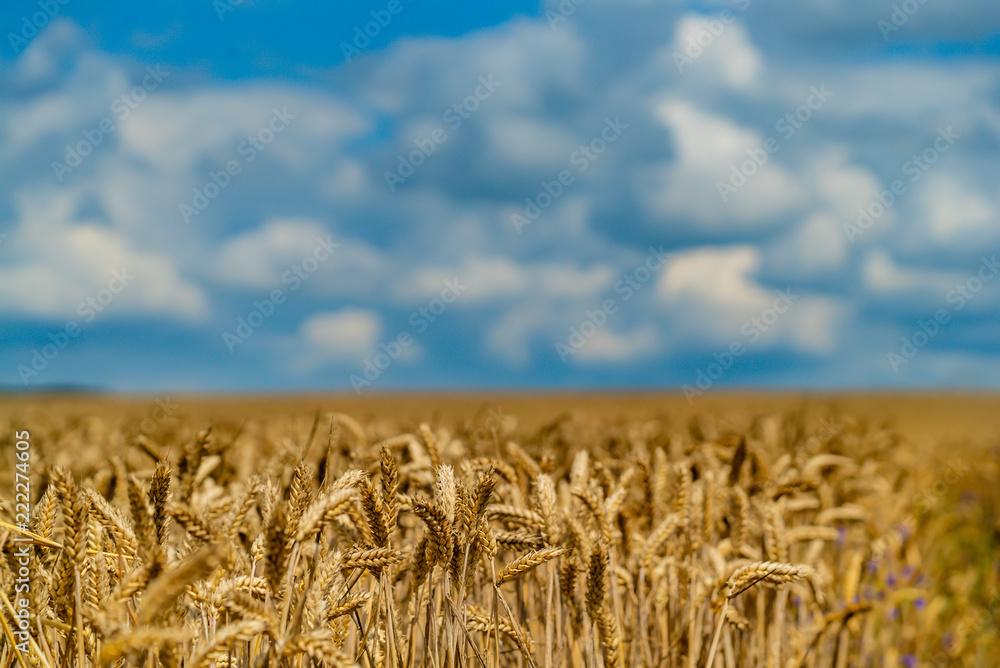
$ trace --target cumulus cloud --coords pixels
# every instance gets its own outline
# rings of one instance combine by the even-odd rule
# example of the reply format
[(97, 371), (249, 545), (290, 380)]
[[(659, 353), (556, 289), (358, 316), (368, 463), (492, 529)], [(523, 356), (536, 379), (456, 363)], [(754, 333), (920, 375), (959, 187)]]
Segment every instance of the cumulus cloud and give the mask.
[(761, 150), (765, 138), (756, 132), (740, 127), (727, 118), (697, 108), (686, 102), (672, 101), (658, 105), (656, 114), (669, 130), (676, 149), (676, 160), (651, 169), (644, 179), (643, 187), (647, 205), (655, 216), (664, 218), (679, 217), (694, 221), (715, 231), (721, 231), (738, 226), (772, 226), (802, 202), (801, 194), (793, 177), (783, 167), (767, 162), (732, 198), (732, 204), (720, 193), (719, 183), (729, 181), (733, 170), (750, 157), (748, 151)]
[(82, 305), (106, 288), (116, 274), (128, 277), (117, 279), (114, 303), (106, 308), (111, 317), (146, 315), (165, 315), (187, 320), (199, 319), (208, 313), (209, 299), (202, 287), (182, 276), (174, 258), (167, 254), (137, 246), (125, 236), (90, 219), (76, 217), (72, 199), (50, 191), (24, 194), (19, 200), (20, 224), (3, 249), (12, 260), (0, 267), (0, 302), (8, 312), (12, 311), (22, 317), (36, 316), (48, 319), (75, 318), (81, 315)]
[(876, 250), (869, 253), (864, 262), (863, 275), (867, 286), (876, 294), (901, 294), (918, 292), (929, 296), (934, 295), (942, 296), (962, 278), (960, 272), (944, 271), (923, 267), (903, 267), (885, 252)]
[(775, 241), (764, 250), (766, 271), (772, 275), (796, 282), (839, 274), (849, 256), (849, 245), (847, 237), (842, 231), (842, 219), (828, 211), (819, 211), (808, 216), (802, 223)]
[(753, 246), (744, 245), (730, 248), (705, 248), (686, 251), (675, 256), (661, 277), (659, 284), (659, 293), (668, 301), (687, 300), (708, 310), (739, 316), (740, 312), (751, 312), (759, 309), (767, 300), (767, 293), (753, 281), (752, 275), (760, 266), (760, 252)]
[(915, 196), (915, 208), (919, 213), (919, 230), (928, 245), (939, 244), (949, 247), (969, 250), (991, 242), (995, 244), (998, 239), (997, 222), (1000, 210), (995, 199), (995, 191), (992, 198), (975, 185), (971, 185), (948, 173), (934, 173), (929, 175)]
[(654, 327), (646, 326), (627, 333), (618, 333), (605, 329), (599, 329), (571, 358), (584, 363), (615, 362), (632, 362), (648, 356), (660, 350), (662, 346)]
[(325, 228), (317, 221), (306, 219), (277, 219), (266, 222), (261, 228), (237, 236), (226, 241), (219, 251), (217, 264), (215, 268), (220, 281), (235, 285), (258, 288), (270, 288), (278, 285), (282, 273), (311, 253), (318, 240), (323, 240), (327, 235)]
[(752, 43), (746, 27), (739, 22), (731, 19), (724, 23), (718, 16), (699, 14), (687, 14), (677, 23), (670, 56), (680, 72), (690, 68), (700, 85), (726, 86), (741, 89), (748, 89), (758, 81), (763, 67), (763, 59)]
[[(995, 66), (970, 57), (936, 58), (926, 50), (941, 40), (979, 40), (996, 9), (979, 2), (959, 8), (925, 5), (886, 40), (876, 25), (893, 3), (751, 3), (680, 72), (674, 57), (728, 4), (711, 3), (695, 14), (678, 2), (589, 2), (550, 26), (559, 2), (548, 0), (538, 18), (521, 18), (456, 37), (406, 37), (329, 71), (292, 67), (282, 80), (216, 78), (209, 70), (179, 65), (123, 119), (111, 105), (143, 80), (145, 64), (105, 51), (72, 19), (57, 19), (14, 61), (0, 63), (0, 184), (11, 196), (0, 200), (0, 314), (29, 330), (68, 316), (123, 266), (137, 275), (107, 314), (190, 334), (213, 361), (220, 334), (279, 288), (286, 297), (237, 359), (280, 383), (287, 371), (320, 384), (324, 369), (348, 366), (373, 352), (383, 336), (407, 328), (409, 315), (456, 279), (469, 287), (411, 350), (427, 351), (441, 377), (457, 382), (557, 383), (579, 378), (624, 385), (649, 366), (666, 368), (662, 383), (678, 381), (669, 369), (741, 338), (743, 324), (769, 309), (781, 289), (798, 298), (749, 352), (809, 360), (817, 382), (912, 383), (871, 369), (901, 323), (934, 311), (954, 284), (975, 270), (983, 251), (998, 245), (996, 187), (1000, 130)], [(606, 297), (652, 243), (676, 252), (654, 279), (579, 351), (570, 365), (552, 366), (554, 344)], [(473, 93), (483, 76), (500, 83), (393, 192), (383, 176)], [(990, 334), (966, 315), (993, 303), (984, 296), (951, 325), (955, 339), (980, 352), (961, 355), (927, 350), (937, 381), (989, 358)], [(842, 229), (898, 178), (907, 191), (853, 244)], [(51, 167), (107, 116), (115, 125), (79, 166), (60, 180)], [(941, 127), (952, 127), (962, 137), (914, 180), (905, 166), (929, 147)], [(232, 162), (240, 168), (187, 225), (178, 211)], [(571, 157), (618, 116), (629, 128), (593, 160), (574, 162)], [(295, 290), (282, 277), (312, 254), (318, 237), (339, 245)], [(821, 84), (834, 95), (787, 136), (777, 128)], [(781, 145), (731, 194), (718, 188), (771, 138)], [(184, 31), (134, 32), (132, 42), (152, 54), (187, 37)], [(254, 155), (240, 147), (268, 126), (276, 110), (294, 117)], [(520, 235), (509, 221), (543, 193), (550, 199)], [(94, 340), (113, 341), (95, 322)], [(563, 169), (573, 181), (553, 189)], [(259, 364), (256, 353), (273, 355), (271, 366)]]
[(345, 308), (334, 312), (320, 312), (309, 317), (300, 327), (300, 340), (305, 349), (301, 353), (310, 363), (321, 365), (327, 363), (354, 364), (375, 352), (382, 330), (382, 322), (380, 316), (370, 309), (354, 308)]
[(577, 267), (567, 263), (554, 262), (519, 265), (506, 258), (493, 258), (473, 256), (465, 260), (459, 268), (451, 270), (443, 267), (423, 267), (414, 272), (411, 279), (401, 284), (397, 294), (402, 300), (413, 301), (432, 299), (444, 289), (446, 282), (458, 280), (468, 285), (468, 290), (463, 292), (463, 302), (491, 301), (516, 297), (524, 300), (541, 299), (545, 300), (586, 298), (597, 294), (612, 284), (615, 272), (613, 267), (603, 264), (586, 267)]

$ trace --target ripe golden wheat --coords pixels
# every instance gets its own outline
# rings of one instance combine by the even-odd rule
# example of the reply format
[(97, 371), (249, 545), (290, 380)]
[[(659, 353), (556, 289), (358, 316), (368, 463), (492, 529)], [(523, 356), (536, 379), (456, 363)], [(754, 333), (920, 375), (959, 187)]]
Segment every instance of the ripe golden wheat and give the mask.
[[(995, 487), (975, 482), (997, 475), (996, 455), (928, 503), (925, 491), (936, 482), (934, 466), (917, 463), (897, 436), (854, 423), (815, 439), (803, 414), (762, 418), (740, 431), (705, 418), (685, 429), (659, 421), (604, 422), (564, 416), (535, 434), (518, 434), (513, 427), (480, 442), (468, 426), (364, 424), (337, 413), (328, 416), (330, 432), (274, 418), (204, 428), (190, 420), (138, 438), (110, 419), (32, 418), (34, 507), (28, 532), (13, 527), (12, 490), (3, 489), (0, 578), (3, 632), (0, 666), (247, 666), (591, 667), (889, 666), (918, 660), (927, 665), (998, 665), (999, 535)], [(27, 653), (16, 651), (14, 605), (26, 595), (32, 615)], [(17, 593), (15, 551), (23, 538), (31, 539), (30, 590)], [(980, 497), (962, 511), (959, 491), (976, 488)]]

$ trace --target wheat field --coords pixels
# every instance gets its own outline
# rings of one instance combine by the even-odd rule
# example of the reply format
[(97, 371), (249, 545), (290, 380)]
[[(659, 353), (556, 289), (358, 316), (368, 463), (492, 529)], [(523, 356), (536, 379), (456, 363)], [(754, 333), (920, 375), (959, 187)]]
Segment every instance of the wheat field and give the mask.
[[(641, 666), (692, 667), (994, 666), (1000, 664), (1000, 450), (996, 431), (952, 410), (935, 429), (885, 423), (824, 404), (752, 407), (732, 399), (683, 413), (643, 409), (624, 399), (592, 397), (569, 411), (543, 398), (524, 398), (507, 410), (481, 402), (476, 410), (392, 408), (392, 399), (366, 407), (317, 400), (295, 411), (245, 402), (187, 403), (172, 411), (121, 402), (11, 402), (0, 410), (0, 514), (1, 666), (403, 666), (460, 667)], [(29, 431), (30, 521), (17, 526), (15, 441)]]

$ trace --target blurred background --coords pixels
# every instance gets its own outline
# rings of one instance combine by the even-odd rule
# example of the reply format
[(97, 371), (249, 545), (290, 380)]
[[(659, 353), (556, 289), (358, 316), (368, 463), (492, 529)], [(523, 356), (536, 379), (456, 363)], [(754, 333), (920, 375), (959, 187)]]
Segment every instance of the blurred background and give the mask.
[(343, 390), (361, 393), (408, 388), (677, 388), (694, 397), (721, 388), (995, 388), (1000, 378), (1000, 191), (1000, 6), (992, 2), (731, 1), (718, 3), (624, 0), (501, 1), (457, 7), (438, 0), (375, 0), (328, 4), (273, 0), (116, 3), (75, 0), (7, 0), (0, 15), (0, 386), (12, 392), (72, 387), (126, 392)]

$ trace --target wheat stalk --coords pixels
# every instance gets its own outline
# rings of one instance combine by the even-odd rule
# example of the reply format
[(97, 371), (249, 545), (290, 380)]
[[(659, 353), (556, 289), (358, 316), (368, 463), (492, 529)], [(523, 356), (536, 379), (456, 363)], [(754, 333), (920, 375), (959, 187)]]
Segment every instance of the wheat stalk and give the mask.
[(565, 548), (555, 547), (550, 546), (533, 551), (519, 557), (504, 567), (497, 575), (495, 582), (497, 586), (521, 576), (528, 571), (540, 565), (565, 553)]

